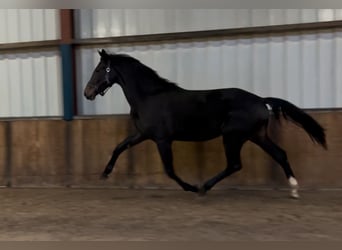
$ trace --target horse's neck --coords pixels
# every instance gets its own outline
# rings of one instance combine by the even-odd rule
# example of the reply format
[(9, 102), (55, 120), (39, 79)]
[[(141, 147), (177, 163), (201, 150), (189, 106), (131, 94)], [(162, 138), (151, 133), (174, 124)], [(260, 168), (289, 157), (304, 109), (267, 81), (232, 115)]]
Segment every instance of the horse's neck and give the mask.
[(139, 84), (144, 84), (134, 77), (134, 72), (131, 74), (127, 74), (123, 75), (123, 82), (118, 85), (120, 85), (129, 104), (134, 110), (139, 110), (139, 109), (143, 104), (143, 103), (146, 98), (146, 93), (145, 93), (141, 91), (141, 87), (139, 87)]
[[(137, 111), (139, 108), (139, 106), (143, 105), (144, 100), (145, 100), (150, 96), (163, 91), (167, 91), (167, 86), (163, 86), (163, 83), (158, 82), (158, 80), (151, 77), (151, 81), (147, 79), (150, 77), (142, 76), (142, 78), (137, 77), (140, 73), (132, 72), (125, 72), (122, 76), (123, 80), (120, 84), (122, 88), (126, 98), (131, 107), (135, 108)], [(146, 79), (148, 80), (141, 80)]]
[(135, 109), (137, 109), (139, 105), (140, 101), (141, 103), (142, 98), (137, 90), (135, 86), (131, 86), (129, 85), (125, 82), (126, 83), (121, 83), (120, 85), (126, 98), (126, 99), (131, 107)]

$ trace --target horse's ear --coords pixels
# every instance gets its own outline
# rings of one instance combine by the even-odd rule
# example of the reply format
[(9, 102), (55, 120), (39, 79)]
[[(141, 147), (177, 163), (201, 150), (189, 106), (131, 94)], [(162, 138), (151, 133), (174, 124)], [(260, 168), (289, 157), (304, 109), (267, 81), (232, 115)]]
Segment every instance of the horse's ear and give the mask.
[(101, 58), (105, 58), (109, 56), (108, 55), (107, 53), (103, 48), (100, 52), (99, 50), (98, 52), (101, 57)]

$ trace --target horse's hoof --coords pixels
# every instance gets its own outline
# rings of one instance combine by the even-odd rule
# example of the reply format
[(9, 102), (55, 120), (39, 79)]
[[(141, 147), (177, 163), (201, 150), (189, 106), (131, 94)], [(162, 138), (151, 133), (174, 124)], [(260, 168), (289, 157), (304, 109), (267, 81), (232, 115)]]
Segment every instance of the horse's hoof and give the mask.
[(100, 179), (104, 180), (108, 178), (108, 175), (106, 173), (102, 173), (104, 174), (100, 175)]
[(188, 186), (183, 187), (184, 191), (188, 191), (196, 193), (200, 190), (199, 189), (197, 186), (188, 185)]
[(198, 186), (192, 186), (190, 190), (189, 191), (196, 193), (200, 192), (199, 191), (199, 190)]
[(293, 190), (292, 189), (290, 196), (292, 199), (299, 199), (300, 197), (297, 191)]
[(203, 196), (206, 195), (207, 190), (206, 189), (203, 185), (199, 190), (198, 193), (199, 196)]

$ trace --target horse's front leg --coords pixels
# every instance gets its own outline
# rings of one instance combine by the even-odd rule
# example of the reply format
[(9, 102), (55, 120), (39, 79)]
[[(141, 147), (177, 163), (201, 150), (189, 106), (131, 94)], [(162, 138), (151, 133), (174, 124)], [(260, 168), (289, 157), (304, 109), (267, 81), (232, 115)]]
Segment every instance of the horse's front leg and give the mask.
[(117, 145), (112, 154), (112, 156), (107, 165), (101, 176), (101, 178), (107, 178), (109, 174), (113, 171), (115, 163), (121, 153), (130, 147), (131, 147), (145, 140), (145, 138), (140, 134), (137, 134), (129, 136), (120, 143)]
[(187, 183), (182, 180), (175, 174), (173, 166), (173, 157), (172, 153), (171, 142), (165, 141), (158, 141), (157, 144), (160, 156), (163, 163), (166, 174), (172, 179), (176, 181), (185, 191), (198, 192), (198, 187), (191, 185)]

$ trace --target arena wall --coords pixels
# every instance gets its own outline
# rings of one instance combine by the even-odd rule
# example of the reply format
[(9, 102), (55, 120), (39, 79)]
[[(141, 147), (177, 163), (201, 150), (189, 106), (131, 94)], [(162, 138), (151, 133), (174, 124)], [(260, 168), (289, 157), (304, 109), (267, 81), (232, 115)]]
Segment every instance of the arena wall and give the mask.
[[(79, 118), (68, 122), (57, 119), (44, 119), (6, 120), (0, 121), (0, 182), (1, 186), (24, 187), (75, 187), (128, 188), (162, 188), (179, 189), (177, 185), (165, 175), (156, 147), (152, 141), (146, 141), (126, 151), (119, 157), (113, 174), (105, 181), (99, 179), (100, 174), (108, 161), (115, 146), (133, 130), (129, 117), (125, 115)], [(326, 128), (328, 147), (327, 151), (319, 146), (314, 144), (305, 132), (288, 121), (282, 120), (280, 124), (272, 119), (269, 128), (270, 137), (287, 151), (289, 160), (302, 187), (309, 188), (342, 188), (342, 168), (341, 164), (342, 156), (341, 148), (342, 142), (342, 111), (317, 111), (309, 113), (315, 118)], [(225, 166), (225, 158), (220, 137), (213, 140), (199, 143), (177, 142), (173, 143), (175, 170), (185, 180), (191, 183), (198, 184), (222, 170)], [(285, 187), (286, 183), (282, 169), (267, 155), (260, 148), (249, 142), (243, 147), (242, 154), (243, 169), (220, 183), (215, 188), (248, 187)]]

